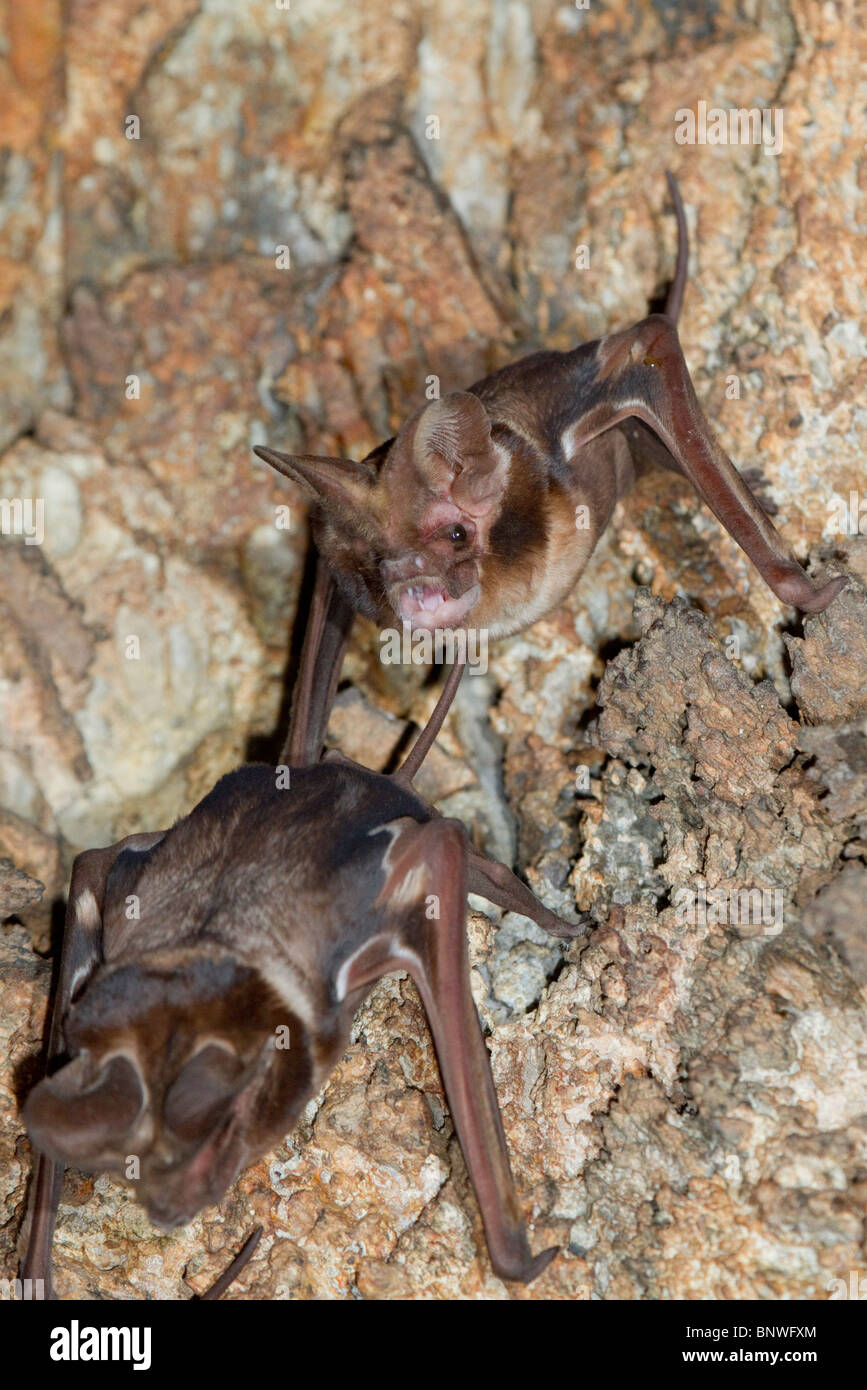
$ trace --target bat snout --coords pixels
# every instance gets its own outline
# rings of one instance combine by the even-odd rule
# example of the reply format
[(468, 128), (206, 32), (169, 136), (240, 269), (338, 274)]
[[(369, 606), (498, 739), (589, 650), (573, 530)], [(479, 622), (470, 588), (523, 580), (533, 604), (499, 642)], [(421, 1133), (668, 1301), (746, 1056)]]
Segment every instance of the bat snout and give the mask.
[(169, 1232), (189, 1224), (196, 1214), (195, 1210), (184, 1211), (163, 1200), (155, 1195), (148, 1198), (145, 1203), (148, 1217), (152, 1224), (162, 1231)]
[(428, 565), (422, 553), (414, 552), (406, 555), (383, 560), (380, 567), (383, 582), (387, 588), (410, 581), (422, 575)]

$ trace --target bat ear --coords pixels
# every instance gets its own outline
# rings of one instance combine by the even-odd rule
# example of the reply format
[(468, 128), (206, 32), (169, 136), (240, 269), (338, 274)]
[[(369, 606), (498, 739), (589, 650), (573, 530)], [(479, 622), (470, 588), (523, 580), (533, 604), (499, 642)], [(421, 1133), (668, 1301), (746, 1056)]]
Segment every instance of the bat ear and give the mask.
[(214, 1043), (209, 1043), (194, 1055), (175, 1079), (167, 1091), (164, 1104), (165, 1125), (182, 1141), (202, 1141), (214, 1127), (221, 1115), (227, 1111), (250, 1078), (250, 1070), (236, 1052)]
[(23, 1118), (30, 1137), (37, 1148), (48, 1155), (73, 1164), (87, 1164), (98, 1161), (104, 1154), (120, 1151), (124, 1140), (133, 1130), (146, 1100), (144, 1087), (137, 1069), (126, 1055), (116, 1054), (96, 1069), (88, 1052), (83, 1052), (53, 1075), (40, 1082), (31, 1093), (24, 1108)]
[(389, 459), (389, 466), (397, 476), (411, 471), (438, 495), (450, 495), (457, 505), (471, 514), (480, 514), (488, 509), (503, 486), (503, 465), (491, 437), (491, 421), (480, 399), (470, 392), (453, 392), (429, 404), (412, 420), (408, 422), (397, 438)]
[[(244, 1164), (264, 1148), (262, 1140), (274, 1138), (278, 1127), (262, 1125), (262, 1111), (268, 1109), (269, 1095), (261, 1096), (264, 1069), (268, 1067), (270, 1047), (267, 1042), (249, 1063), (228, 1046), (210, 1041), (189, 1060), (165, 1092), (161, 1133), (170, 1150), (182, 1149), (169, 1164), (147, 1178), (143, 1196), (149, 1216), (156, 1224), (168, 1228), (188, 1222), (197, 1211), (219, 1201)], [(292, 1126), (279, 1127), (280, 1135)]]
[(364, 510), (369, 503), (369, 493), (376, 481), (376, 472), (369, 464), (348, 459), (321, 456), (291, 455), (269, 448), (254, 446), (254, 453), (276, 470), (314, 494), (317, 500), (327, 506)]

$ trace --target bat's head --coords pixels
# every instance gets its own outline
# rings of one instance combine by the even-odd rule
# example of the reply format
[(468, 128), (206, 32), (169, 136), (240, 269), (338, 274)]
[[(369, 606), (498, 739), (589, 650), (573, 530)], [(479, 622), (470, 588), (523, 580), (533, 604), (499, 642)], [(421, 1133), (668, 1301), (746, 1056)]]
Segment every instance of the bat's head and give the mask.
[(386, 627), (409, 622), (415, 629), (458, 628), (478, 622), (486, 556), (490, 554), (490, 534), (503, 507), (509, 471), (509, 454), (492, 434), (492, 423), (481, 401), (471, 393), (455, 392), (426, 405), (406, 423), (395, 438), (362, 462), (281, 454), (269, 449), (256, 449), (260, 457), (311, 492), (318, 507), (313, 526), (317, 544), (345, 597), (356, 609)]
[(34, 1144), (50, 1157), (87, 1171), (111, 1171), (129, 1179), (152, 1220), (166, 1229), (187, 1223), (201, 1208), (217, 1203), (241, 1169), (289, 1131), (313, 1091), (312, 1045), (306, 1030), (256, 970), (211, 947), (150, 953), (134, 962), (101, 967), (68, 1012), (65, 1029), (70, 1060), (33, 1089), (24, 1108), (24, 1121)]

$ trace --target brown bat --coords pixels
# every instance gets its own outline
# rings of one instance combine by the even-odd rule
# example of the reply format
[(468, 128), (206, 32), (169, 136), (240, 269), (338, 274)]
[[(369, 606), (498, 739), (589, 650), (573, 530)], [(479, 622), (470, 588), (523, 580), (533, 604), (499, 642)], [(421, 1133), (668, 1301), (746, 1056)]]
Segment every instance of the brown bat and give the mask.
[(781, 600), (810, 613), (822, 611), (848, 582), (844, 575), (817, 588), (790, 554), (764, 509), (716, 440), (696, 398), (676, 330), (687, 274), (688, 247), (685, 217), (677, 183), (667, 174), (678, 225), (677, 269), (664, 314), (653, 314), (633, 327), (566, 352), (538, 351), (468, 387), (422, 406), (390, 440), (359, 461), (255, 449), (262, 459), (303, 487), (314, 503), (311, 534), (326, 567), (318, 585), (298, 699), (304, 706), (303, 726), (314, 745), (301, 750), (314, 757), (324, 733), (352, 611), (357, 610), (386, 628), (408, 623), (415, 629), (477, 628), (494, 638), (518, 632), (560, 604), (579, 578), (617, 503), (647, 467), (656, 463), (686, 476)]
[[(531, 1281), (556, 1252), (531, 1255), (516, 1194), (486, 1049), (470, 991), (465, 916), (469, 889), (530, 915), (560, 935), (580, 935), (585, 925), (570, 926), (547, 912), (509, 871), (472, 851), (460, 821), (443, 819), (414, 792), (412, 778), (432, 740), (461, 672), (455, 666), (430, 723), (397, 773), (385, 777), (332, 752), (322, 763), (290, 769), (248, 764), (224, 777), (193, 811), (168, 831), (137, 835), (76, 857), (69, 894), (63, 952), (49, 1047), (54, 1069), (29, 1094), (23, 1117), (38, 1157), (31, 1195), (31, 1226), (21, 1279), (50, 1281), (50, 1253), (63, 1165), (130, 1176), (130, 1159), (137, 1160), (136, 1192), (154, 1222), (167, 1229), (188, 1223), (198, 1211), (219, 1201), (241, 1170), (287, 1135), (345, 1050), (354, 1014), (377, 978), (404, 969), (416, 982), (430, 1023), (451, 1112), (480, 1207), (493, 1268), (504, 1279)], [(251, 1249), (246, 1249), (209, 1296), (218, 1296)]]

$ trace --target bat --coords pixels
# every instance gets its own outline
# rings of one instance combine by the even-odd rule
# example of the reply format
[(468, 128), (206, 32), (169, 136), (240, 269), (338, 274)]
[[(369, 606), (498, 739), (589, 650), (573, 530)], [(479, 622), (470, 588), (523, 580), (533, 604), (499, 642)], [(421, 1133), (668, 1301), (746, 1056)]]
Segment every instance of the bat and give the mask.
[[(543, 908), (511, 872), (471, 850), (461, 822), (443, 818), (417, 795), (411, 782), (439, 727), (461, 671), (455, 666), (431, 718), (400, 770), (388, 777), (335, 754), (301, 767), (248, 764), (226, 775), (192, 811), (167, 831), (139, 834), (79, 855), (73, 866), (59, 980), (49, 1042), (50, 1072), (29, 1094), (22, 1115), (37, 1157), (31, 1192), (30, 1234), (20, 1276), (50, 1285), (51, 1243), (64, 1164), (129, 1176), (135, 1159), (136, 1193), (154, 1222), (167, 1230), (188, 1223), (199, 1210), (218, 1202), (242, 1169), (288, 1134), (348, 1045), (353, 1016), (377, 979), (393, 970), (406, 970), (415, 981), (430, 1023), (451, 1113), (478, 1201), (492, 1264), (502, 1278), (529, 1282), (548, 1264), (556, 1248), (532, 1255), (516, 1193), (487, 1053), (470, 990), (465, 918), (468, 890), (531, 914), (559, 935), (581, 935), (585, 924), (568, 925)], [(252, 1252), (257, 1232), (207, 1296), (217, 1297)]]
[(312, 698), (303, 727), (314, 744), (323, 736), (352, 613), (358, 611), (385, 628), (406, 623), (423, 630), (474, 627), (494, 638), (517, 633), (560, 605), (581, 575), (619, 500), (649, 466), (660, 465), (685, 476), (781, 600), (809, 613), (822, 611), (848, 582), (845, 575), (815, 587), (802, 567), (791, 557), (769, 516), (715, 438), (697, 400), (676, 330), (687, 277), (688, 241), (684, 209), (676, 179), (666, 173), (679, 231), (676, 270), (665, 309), (628, 329), (566, 351), (537, 351), (460, 391), (451, 392), (417, 410), (394, 436), (361, 460), (289, 454), (258, 446), (254, 453), (304, 489), (312, 503), (311, 532), (325, 570), (314, 598), (315, 624), (304, 662)]

